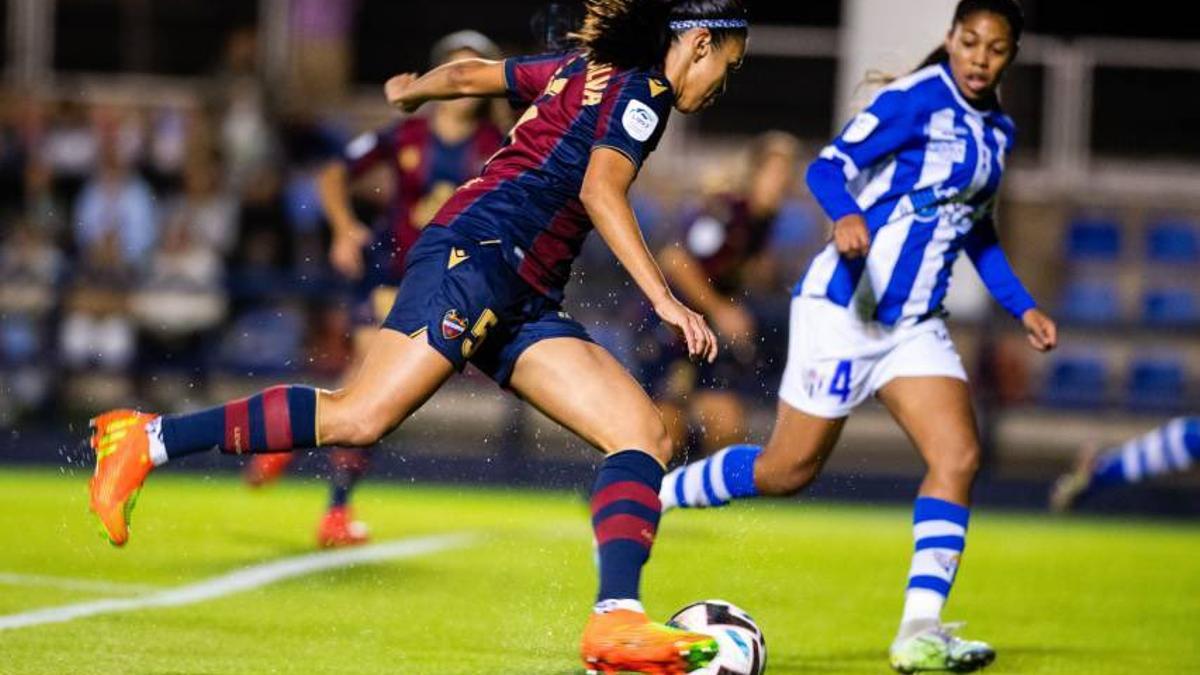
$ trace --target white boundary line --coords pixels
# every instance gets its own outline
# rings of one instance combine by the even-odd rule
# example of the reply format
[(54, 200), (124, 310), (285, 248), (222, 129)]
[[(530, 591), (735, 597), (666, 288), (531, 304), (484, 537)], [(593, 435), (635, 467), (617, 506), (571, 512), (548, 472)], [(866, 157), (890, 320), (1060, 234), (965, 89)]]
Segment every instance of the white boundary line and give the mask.
[(134, 594), (147, 593), (160, 590), (160, 586), (145, 584), (129, 583), (100, 580), (42, 575), (0, 572), (0, 584), (29, 587), (36, 586), (83, 592), (105, 594)]
[(190, 584), (162, 590), (136, 598), (106, 599), (29, 611), (0, 617), (0, 631), (52, 623), (59, 623), (102, 614), (125, 612), (156, 607), (172, 607), (196, 603), (254, 589), (286, 579), (359, 564), (416, 557), (468, 545), (474, 537), (468, 534), (460, 533), (393, 541), (340, 551), (313, 553), (259, 564)]

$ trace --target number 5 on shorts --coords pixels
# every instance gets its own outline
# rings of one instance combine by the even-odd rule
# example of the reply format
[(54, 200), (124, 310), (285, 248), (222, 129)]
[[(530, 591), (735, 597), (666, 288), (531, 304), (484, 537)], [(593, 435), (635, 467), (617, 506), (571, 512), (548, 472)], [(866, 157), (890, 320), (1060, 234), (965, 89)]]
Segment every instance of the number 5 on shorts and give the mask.
[(830, 383), (829, 394), (835, 396), (839, 396), (842, 403), (846, 402), (850, 396), (851, 390), (852, 361), (848, 360), (843, 360), (838, 363)]
[(461, 349), (463, 357), (468, 359), (472, 357), (484, 340), (490, 327), (498, 322), (498, 318), (491, 309), (485, 309), (481, 314), (471, 329), (470, 334), (472, 336), (463, 340)]

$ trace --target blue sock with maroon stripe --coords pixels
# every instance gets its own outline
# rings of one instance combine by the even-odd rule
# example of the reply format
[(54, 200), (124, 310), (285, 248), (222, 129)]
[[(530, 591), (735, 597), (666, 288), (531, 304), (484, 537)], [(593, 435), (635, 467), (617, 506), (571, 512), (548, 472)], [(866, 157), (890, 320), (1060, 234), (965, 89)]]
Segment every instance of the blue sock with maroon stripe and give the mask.
[(641, 570), (649, 558), (661, 513), (661, 506), (658, 495), (665, 470), (654, 457), (642, 451), (628, 450), (608, 456), (602, 464), (596, 480), (591, 503), (593, 524), (598, 551), (600, 582), (596, 606), (615, 601), (632, 601), (635, 606), (640, 596)]
[(316, 446), (316, 389), (304, 386), (284, 385), (270, 388), (258, 394), (199, 412), (163, 416), (161, 420), (161, 439), (166, 458), (172, 459), (217, 448), (226, 453), (235, 454), (282, 451)]

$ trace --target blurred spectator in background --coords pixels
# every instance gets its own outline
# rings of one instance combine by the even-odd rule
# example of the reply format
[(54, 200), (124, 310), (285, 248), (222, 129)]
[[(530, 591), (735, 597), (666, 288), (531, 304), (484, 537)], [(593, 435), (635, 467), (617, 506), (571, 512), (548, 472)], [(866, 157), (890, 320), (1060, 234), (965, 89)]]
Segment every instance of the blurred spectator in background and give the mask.
[(0, 425), (10, 421), (11, 416), (26, 411), (42, 408), (53, 390), (53, 359), (45, 359), (48, 334), (57, 304), (57, 287), (64, 269), (64, 258), (47, 232), (27, 223), (19, 222), (0, 240), (0, 385)]
[(73, 368), (95, 366), (120, 372), (130, 365), (135, 355), (135, 332), (127, 307), (128, 294), (146, 265), (158, 233), (153, 194), (147, 182), (134, 172), (122, 157), (112, 128), (102, 129), (98, 165), (94, 174), (84, 185), (74, 208), (73, 231), (78, 260), (61, 330), (64, 361)]
[(230, 257), (231, 285), (235, 295), (245, 296), (277, 288), (285, 283), (292, 258), (292, 237), (282, 199), (282, 178), (278, 169), (269, 165), (261, 165), (248, 178), (240, 194), (240, 199), (238, 240)]
[[(769, 369), (762, 357), (759, 335), (785, 324), (786, 307), (771, 309), (770, 302), (779, 302), (780, 268), (769, 245), (778, 218), (798, 183), (799, 141), (784, 132), (769, 132), (758, 137), (751, 148), (745, 182), (736, 192), (722, 191), (728, 181), (718, 180), (719, 188), (709, 194), (699, 209), (687, 215), (677, 243), (663, 248), (658, 256), (667, 278), (684, 300), (708, 316), (722, 342), (720, 355), (714, 364), (693, 364), (687, 357), (685, 345), (660, 324), (637, 350), (644, 363), (643, 374), (662, 409), (667, 426), (679, 448), (685, 444), (690, 424), (695, 424), (702, 433), (701, 447), (705, 454), (745, 437), (743, 395), (769, 391), (773, 383), (765, 381)], [(766, 340), (773, 345), (783, 340)]]
[(278, 155), (278, 143), (273, 122), (273, 111), (267, 88), (259, 75), (257, 59), (257, 38), (255, 28), (245, 27), (234, 30), (227, 39), (224, 63), (216, 74), (214, 98), (210, 101), (211, 111), (217, 121), (220, 151), (226, 162), (225, 170), (228, 183), (236, 189), (240, 188)]
[(220, 190), (216, 164), (209, 155), (197, 154), (191, 157), (183, 173), (184, 192), (169, 202), (163, 224), (161, 243), (151, 259), (149, 268), (133, 300), (132, 309), (144, 338), (141, 357), (148, 362), (148, 371), (156, 364), (171, 364), (197, 371), (202, 369), (203, 348), (210, 334), (226, 318), (227, 302), (224, 280), (224, 257), (232, 248), (236, 235), (236, 204)]

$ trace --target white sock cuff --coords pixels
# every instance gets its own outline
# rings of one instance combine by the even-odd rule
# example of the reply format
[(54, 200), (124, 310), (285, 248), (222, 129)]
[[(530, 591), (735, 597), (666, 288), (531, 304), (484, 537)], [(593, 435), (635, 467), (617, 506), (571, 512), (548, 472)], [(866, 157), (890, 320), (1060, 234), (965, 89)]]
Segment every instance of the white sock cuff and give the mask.
[(598, 614), (603, 614), (621, 610), (632, 611), (644, 613), (644, 608), (641, 602), (635, 599), (609, 599), (598, 601), (594, 606), (594, 612)]
[(157, 467), (166, 463), (169, 459), (163, 442), (161, 425), (162, 417), (156, 417), (146, 425), (146, 429), (149, 439), (149, 444), (148, 453), (152, 463)]

